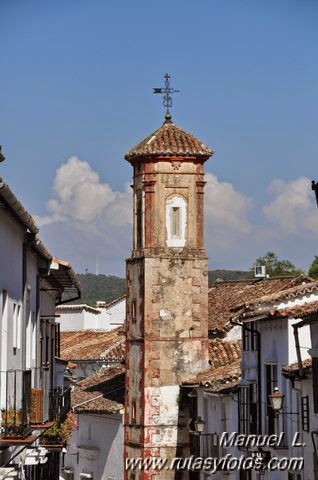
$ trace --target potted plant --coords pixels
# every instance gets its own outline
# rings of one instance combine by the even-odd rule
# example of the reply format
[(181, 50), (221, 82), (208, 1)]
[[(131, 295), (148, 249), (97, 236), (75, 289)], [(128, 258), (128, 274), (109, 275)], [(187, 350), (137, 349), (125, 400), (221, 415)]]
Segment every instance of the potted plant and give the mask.
[(59, 418), (56, 418), (52, 426), (45, 431), (41, 438), (41, 444), (48, 446), (52, 445), (57, 447), (57, 446), (62, 448), (67, 442), (72, 432), (76, 428), (77, 424), (75, 417), (73, 412), (69, 412), (64, 422), (60, 422)]

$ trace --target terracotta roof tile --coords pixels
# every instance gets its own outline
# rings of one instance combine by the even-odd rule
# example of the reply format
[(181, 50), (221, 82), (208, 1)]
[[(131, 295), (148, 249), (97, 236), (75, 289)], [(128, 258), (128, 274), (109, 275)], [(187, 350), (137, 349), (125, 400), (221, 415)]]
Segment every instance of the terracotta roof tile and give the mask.
[(129, 161), (138, 157), (160, 156), (164, 155), (171, 156), (191, 156), (207, 158), (211, 156), (213, 152), (210, 148), (193, 135), (178, 127), (172, 123), (164, 123), (161, 127), (143, 140), (125, 155), (125, 159)]
[(116, 366), (102, 369), (100, 373), (86, 378), (77, 383), (71, 395), (72, 406), (76, 413), (97, 413), (101, 414), (105, 413), (109, 414), (114, 413), (118, 413), (123, 409), (124, 403), (125, 381), (125, 369), (123, 365), (118, 365)]
[[(291, 308), (286, 307), (282, 309), (272, 308), (262, 310), (262, 316), (275, 317), (286, 317), (291, 315), (295, 318), (301, 318), (316, 314), (318, 313), (318, 301), (309, 302), (309, 301), (305, 303), (300, 305), (295, 305)], [(255, 315), (259, 315), (259, 311), (257, 312), (253, 311), (247, 314), (241, 319), (250, 319), (255, 317)]]
[[(244, 302), (242, 305), (248, 307), (262, 304), (263, 303), (267, 303), (274, 302), (279, 300), (290, 299), (295, 297), (299, 295), (303, 295), (307, 293), (311, 293), (314, 291), (318, 290), (318, 281), (314, 281), (310, 278), (309, 281), (299, 283), (295, 285), (290, 285), (290, 287), (285, 288), (269, 294), (265, 294), (254, 299), (253, 300)], [(242, 306), (239, 305), (235, 308), (239, 308)]]
[[(282, 372), (285, 373), (295, 373), (295, 374), (299, 373), (299, 367), (297, 362), (289, 365), (287, 365), (282, 367)], [(312, 358), (308, 358), (302, 361), (302, 363), (303, 369), (308, 370), (311, 368), (312, 364)]]
[(250, 303), (256, 301), (260, 296), (273, 294), (304, 283), (312, 282), (311, 278), (304, 275), (296, 277), (282, 277), (263, 279), (253, 279), (225, 282), (216, 282), (210, 285), (209, 294), (209, 330), (219, 334), (223, 334), (229, 331), (232, 327), (230, 323), (231, 310), (240, 305)]
[(109, 332), (83, 331), (65, 332), (61, 332), (61, 358), (67, 360), (97, 360), (101, 359), (123, 361), (125, 357), (125, 342), (124, 329), (120, 327)]
[(241, 376), (241, 360), (242, 354), (241, 341), (239, 340), (230, 342), (220, 339), (209, 340), (209, 354), (211, 367), (208, 371), (198, 375), (183, 384), (190, 385), (197, 384), (202, 385), (213, 391), (219, 391), (223, 389), (233, 387), (239, 383)]
[[(237, 312), (237, 318), (242, 321), (246, 320), (250, 321), (251, 319), (269, 317), (278, 317), (276, 316), (286, 317), (292, 315), (296, 318), (300, 318), (318, 313), (318, 301), (313, 299), (307, 298), (306, 300), (306, 295), (314, 293), (317, 295), (318, 291), (318, 281), (306, 283), (286, 289), (280, 291), (269, 295), (262, 296), (251, 302), (246, 302), (232, 310)], [(300, 296), (304, 296), (299, 303), (290, 307), (287, 305), (283, 307), (279, 307), (279, 305), (275, 305), (275, 303), (294, 299)]]

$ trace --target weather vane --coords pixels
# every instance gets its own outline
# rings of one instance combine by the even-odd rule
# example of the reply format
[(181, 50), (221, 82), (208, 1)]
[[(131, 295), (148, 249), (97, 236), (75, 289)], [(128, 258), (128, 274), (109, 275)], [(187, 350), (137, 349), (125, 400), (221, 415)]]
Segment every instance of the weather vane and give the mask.
[(158, 94), (163, 94), (163, 104), (166, 108), (166, 116), (165, 114), (166, 121), (171, 121), (171, 118), (170, 109), (172, 106), (172, 102), (173, 100), (171, 95), (180, 91), (175, 89), (171, 87), (170, 86), (170, 76), (167, 72), (164, 77), (165, 81), (165, 87), (161, 88), (153, 88), (153, 93)]

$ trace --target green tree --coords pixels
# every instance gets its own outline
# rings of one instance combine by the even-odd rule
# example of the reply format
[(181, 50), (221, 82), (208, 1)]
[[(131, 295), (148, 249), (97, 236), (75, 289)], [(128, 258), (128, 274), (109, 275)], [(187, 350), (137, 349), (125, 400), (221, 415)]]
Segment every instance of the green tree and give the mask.
[(300, 275), (304, 273), (301, 269), (297, 268), (293, 263), (287, 260), (279, 260), (277, 255), (273, 252), (269, 251), (262, 257), (257, 258), (250, 270), (251, 272), (251, 276), (254, 276), (254, 270), (255, 266), (266, 266), (266, 273), (269, 277), (273, 277), (295, 275)]
[(309, 266), (308, 275), (311, 277), (315, 279), (318, 279), (318, 256), (315, 256), (315, 257), (310, 267)]

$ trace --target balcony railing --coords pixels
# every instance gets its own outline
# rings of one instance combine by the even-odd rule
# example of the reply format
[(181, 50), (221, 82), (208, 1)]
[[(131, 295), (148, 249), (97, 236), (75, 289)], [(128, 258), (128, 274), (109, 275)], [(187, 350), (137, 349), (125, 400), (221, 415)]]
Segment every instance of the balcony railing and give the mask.
[(200, 457), (207, 458), (207, 457), (214, 458), (220, 458), (225, 456), (226, 454), (225, 448), (220, 446), (220, 434), (216, 433), (208, 434), (200, 434), (193, 432), (190, 435), (190, 454), (196, 457)]
[(56, 388), (50, 392), (49, 399), (49, 418), (52, 422), (56, 417), (59, 417), (60, 421), (64, 421), (68, 412), (70, 411), (71, 407), (71, 388), (64, 389), (60, 388)]
[(31, 399), (31, 370), (9, 370), (1, 373), (1, 436), (4, 438), (21, 438), (25, 437), (30, 433)]

